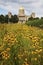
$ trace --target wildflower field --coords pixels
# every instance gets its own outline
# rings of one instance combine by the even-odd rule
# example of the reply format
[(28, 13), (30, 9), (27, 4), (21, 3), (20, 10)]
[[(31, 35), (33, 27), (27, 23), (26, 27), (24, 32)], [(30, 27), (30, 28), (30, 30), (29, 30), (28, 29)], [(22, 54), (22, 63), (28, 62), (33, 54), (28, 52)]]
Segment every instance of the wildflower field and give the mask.
[(25, 24), (21, 24), (15, 23), (17, 24), (0, 24), (0, 65), (43, 65), (43, 29), (38, 28), (36, 27), (32, 27)]

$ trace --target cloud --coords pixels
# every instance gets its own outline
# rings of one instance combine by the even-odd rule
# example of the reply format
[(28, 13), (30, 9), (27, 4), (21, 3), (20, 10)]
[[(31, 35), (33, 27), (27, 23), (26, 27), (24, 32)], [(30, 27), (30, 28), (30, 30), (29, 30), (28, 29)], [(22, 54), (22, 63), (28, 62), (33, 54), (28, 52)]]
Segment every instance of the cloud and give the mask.
[(43, 16), (43, 0), (0, 0), (0, 11), (1, 9), (5, 11), (4, 14), (7, 10), (7, 12), (10, 11), (14, 14), (18, 14), (18, 11), (21, 6), (23, 6), (27, 15), (29, 15), (33, 12), (35, 12), (37, 16)]
[(16, 14), (19, 7), (19, 4), (18, 4), (14, 2), (6, 2), (6, 3), (2, 1), (0, 3), (0, 9), (7, 10), (9, 12), (10, 11), (15, 14), (16, 11)]

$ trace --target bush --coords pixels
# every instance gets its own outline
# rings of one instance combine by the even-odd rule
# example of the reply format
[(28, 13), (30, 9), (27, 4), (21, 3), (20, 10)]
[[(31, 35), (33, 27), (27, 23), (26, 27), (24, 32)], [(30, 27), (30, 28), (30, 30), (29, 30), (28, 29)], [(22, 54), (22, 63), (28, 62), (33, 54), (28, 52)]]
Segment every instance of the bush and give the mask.
[(43, 28), (43, 19), (36, 19), (38, 20), (27, 21), (26, 24), (29, 25), (39, 27)]

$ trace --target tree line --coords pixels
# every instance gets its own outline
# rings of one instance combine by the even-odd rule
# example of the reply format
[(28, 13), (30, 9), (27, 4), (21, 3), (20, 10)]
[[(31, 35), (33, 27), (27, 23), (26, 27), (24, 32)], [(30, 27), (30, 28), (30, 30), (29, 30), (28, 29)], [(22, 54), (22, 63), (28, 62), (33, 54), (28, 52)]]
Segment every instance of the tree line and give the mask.
[(20, 20), (19, 19), (17, 15), (11, 15), (11, 17), (10, 19), (8, 15), (3, 16), (5, 15), (0, 15), (0, 23), (10, 23), (8, 22), (12, 23), (16, 23)]
[(26, 24), (30, 26), (34, 26), (38, 27), (43, 28), (43, 17), (39, 18), (39, 17), (34, 18), (30, 17), (26, 23)]
[[(0, 15), (0, 23), (16, 23), (20, 20), (19, 19), (17, 15), (11, 15), (11, 17), (10, 19), (8, 15), (3, 16), (5, 15)], [(30, 21), (39, 20), (39, 17), (33, 18), (34, 17), (30, 17), (30, 19), (29, 17), (27, 21)], [(43, 17), (40, 18), (43, 20)]]
[(29, 20), (27, 21), (39, 20), (39, 19), (43, 19), (43, 17), (40, 18), (38, 17), (35, 18), (31, 17), (27, 19)]

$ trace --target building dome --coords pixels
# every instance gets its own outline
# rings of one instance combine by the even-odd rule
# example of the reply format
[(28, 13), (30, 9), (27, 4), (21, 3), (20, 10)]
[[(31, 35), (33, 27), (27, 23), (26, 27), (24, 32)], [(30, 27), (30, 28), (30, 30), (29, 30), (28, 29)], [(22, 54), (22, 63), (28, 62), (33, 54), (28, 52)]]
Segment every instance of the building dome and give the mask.
[(24, 7), (20, 7), (19, 11), (20, 10), (24, 10)]
[(24, 11), (24, 7), (20, 7), (19, 10), (19, 14), (20, 16), (24, 16), (25, 12)]

